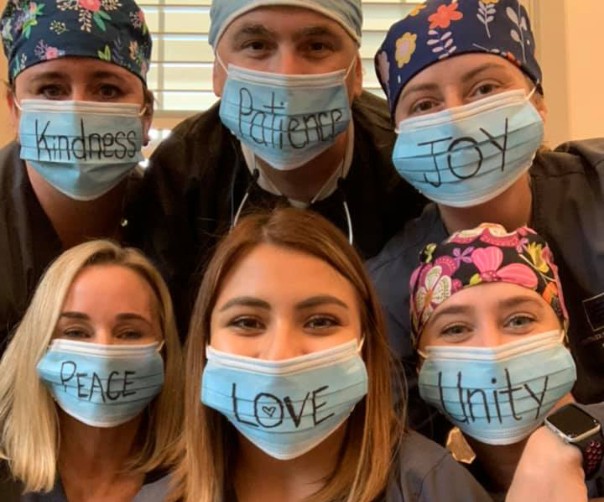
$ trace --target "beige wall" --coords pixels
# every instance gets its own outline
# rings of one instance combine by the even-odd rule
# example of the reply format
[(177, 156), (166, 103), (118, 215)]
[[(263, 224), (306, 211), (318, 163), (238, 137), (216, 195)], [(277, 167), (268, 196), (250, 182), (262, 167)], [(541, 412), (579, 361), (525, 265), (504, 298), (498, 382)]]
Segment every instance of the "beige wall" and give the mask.
[(604, 59), (601, 54), (604, 43), (604, 30), (601, 23), (604, 18), (604, 0), (533, 0), (532, 4), (537, 27), (539, 56), (544, 72), (544, 88), (549, 110), (546, 133), (550, 145), (554, 146), (567, 139), (579, 139), (604, 136)]
[[(604, 44), (604, 28), (601, 23), (604, 18), (604, 0), (526, 0), (535, 21), (539, 56), (544, 72), (544, 84), (549, 111), (547, 126), (547, 138), (550, 145), (554, 146), (567, 139), (578, 139), (604, 135), (604, 60), (602, 56), (602, 48)], [(4, 144), (14, 136), (8, 123), (4, 89), (2, 88), (0, 108), (0, 145)], [(4, 80), (7, 74), (6, 63), (3, 53), (0, 56), (0, 80)], [(0, 8), (4, 7), (6, 0), (0, 0)]]

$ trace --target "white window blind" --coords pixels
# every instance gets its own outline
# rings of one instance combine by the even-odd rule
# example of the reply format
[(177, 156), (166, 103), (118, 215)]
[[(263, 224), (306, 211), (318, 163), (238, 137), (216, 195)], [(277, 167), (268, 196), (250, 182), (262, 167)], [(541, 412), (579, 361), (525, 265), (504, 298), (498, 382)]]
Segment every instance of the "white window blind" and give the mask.
[[(151, 67), (148, 79), (149, 86), (156, 96), (157, 118), (166, 125), (174, 119), (179, 119), (209, 107), (217, 100), (212, 91), (212, 72), (213, 54), (207, 38), (211, 0), (142, 0), (140, 4), (144, 11), (154, 42)], [(364, 69), (364, 86), (369, 90), (382, 93), (374, 74), (373, 57), (387, 30), (392, 23), (406, 14), (419, 0), (366, 0), (362, 2), (364, 11), (363, 40), (361, 51)]]

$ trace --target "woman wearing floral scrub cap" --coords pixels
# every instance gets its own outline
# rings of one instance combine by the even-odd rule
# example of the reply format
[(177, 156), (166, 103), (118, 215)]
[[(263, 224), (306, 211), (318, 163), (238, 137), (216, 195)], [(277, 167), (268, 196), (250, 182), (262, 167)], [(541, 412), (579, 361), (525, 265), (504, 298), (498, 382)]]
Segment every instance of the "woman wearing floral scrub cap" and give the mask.
[[(577, 365), (577, 382), (573, 394), (582, 403), (604, 401), (604, 345), (600, 334), (604, 321), (600, 314), (604, 309), (604, 253), (601, 247), (604, 216), (604, 139), (568, 143), (552, 151), (543, 146), (547, 85), (536, 57), (536, 44), (528, 13), (518, 0), (428, 0), (392, 26), (375, 56), (376, 73), (387, 96), (394, 125), (398, 133), (392, 159), (399, 174), (435, 203), (427, 205), (422, 215), (391, 240), (378, 257), (371, 260), (368, 267), (387, 315), (390, 343), (403, 361), (412, 357), (407, 284), (420, 250), (429, 242), (440, 242), (453, 232), (474, 227), (485, 221), (499, 223), (510, 231), (527, 224), (546, 239), (555, 253), (566, 295), (570, 321), (568, 335), (569, 345)], [(407, 376), (412, 378), (414, 362), (410, 362)]]
[(50, 262), (64, 250), (91, 238), (104, 237), (127, 242), (127, 217), (122, 213), (141, 175), (135, 171), (142, 158), (141, 148), (147, 141), (153, 110), (151, 93), (147, 90), (146, 79), (151, 52), (151, 38), (141, 10), (133, 0), (51, 0), (37, 1), (9, 0), (0, 18), (0, 28), (4, 52), (8, 61), (8, 98), (10, 118), (17, 139), (0, 150), (0, 243), (0, 332), (0, 352), (9, 333), (23, 315), (39, 277)]
[[(410, 286), (413, 337), (419, 356), (419, 391), (422, 398), (437, 409), (456, 427), (449, 436), (448, 446), (458, 460), (472, 464), (475, 476), (493, 493), (506, 494), (527, 440), (553, 410), (573, 401), (570, 393), (576, 378), (575, 364), (565, 344), (567, 317), (556, 267), (547, 243), (529, 227), (523, 227), (509, 233), (500, 225), (484, 224), (474, 229), (454, 233), (444, 243), (427, 245), (420, 256), (421, 263), (412, 274)], [(597, 494), (596, 478), (599, 473), (604, 441), (601, 434), (595, 430), (590, 449), (583, 452), (583, 469), (593, 494)], [(571, 405), (564, 413), (583, 413)], [(592, 412), (604, 416), (596, 406)], [(568, 447), (560, 440), (560, 448)]]

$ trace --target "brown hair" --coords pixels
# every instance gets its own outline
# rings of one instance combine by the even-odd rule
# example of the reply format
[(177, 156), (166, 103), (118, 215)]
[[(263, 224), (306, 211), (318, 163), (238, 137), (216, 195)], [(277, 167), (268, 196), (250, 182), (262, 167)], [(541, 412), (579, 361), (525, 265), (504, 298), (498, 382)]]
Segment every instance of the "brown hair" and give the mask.
[(376, 498), (384, 489), (391, 467), (393, 453), (400, 439), (404, 417), (404, 398), (400, 401), (401, 411), (396, 414), (391, 386), (394, 373), (390, 351), (385, 336), (385, 329), (379, 305), (362, 261), (338, 229), (321, 217), (309, 211), (288, 208), (244, 218), (220, 244), (206, 271), (193, 311), (187, 345), (185, 399), (185, 428), (182, 446), (183, 458), (175, 474), (178, 490), (174, 495), (188, 501), (218, 502), (224, 499), (224, 485), (233, 479), (231, 468), (237, 442), (234, 429), (221, 414), (200, 404), (200, 382), (206, 359), (205, 348), (210, 339), (210, 323), (212, 312), (226, 276), (250, 251), (260, 244), (267, 244), (307, 254), (326, 262), (350, 282), (357, 293), (362, 328), (365, 339), (363, 353), (369, 377), (367, 396), (358, 404), (348, 420), (347, 436), (340, 453), (338, 466), (311, 500), (348, 500), (358, 502), (368, 502)]

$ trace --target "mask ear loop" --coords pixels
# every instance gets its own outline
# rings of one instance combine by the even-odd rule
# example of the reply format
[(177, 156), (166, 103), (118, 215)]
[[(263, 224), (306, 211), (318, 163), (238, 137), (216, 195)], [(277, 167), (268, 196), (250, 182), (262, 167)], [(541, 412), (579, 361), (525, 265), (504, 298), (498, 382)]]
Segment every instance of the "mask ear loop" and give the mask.
[(260, 174), (259, 169), (255, 168), (252, 175), (252, 178), (248, 184), (246, 191), (244, 195), (232, 220), (230, 230), (233, 230), (237, 224), (240, 217), (242, 211), (249, 197), (252, 186), (256, 183), (258, 179)]

